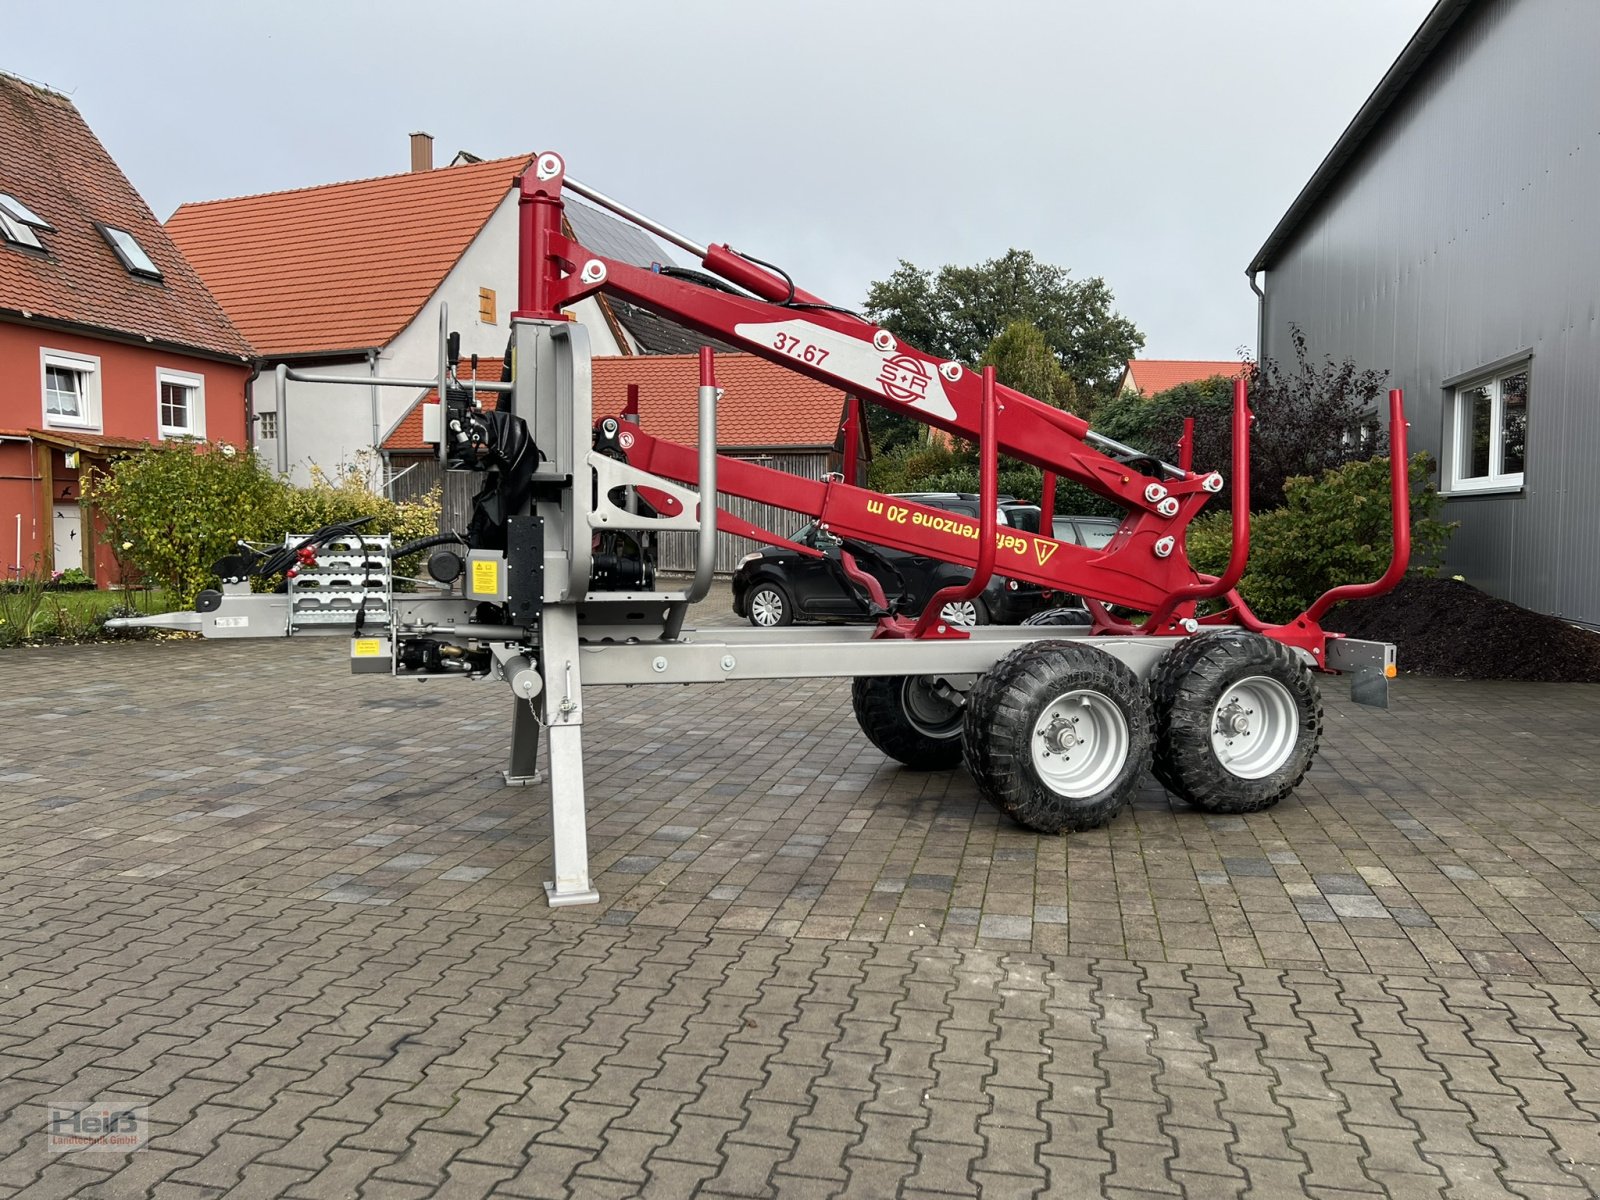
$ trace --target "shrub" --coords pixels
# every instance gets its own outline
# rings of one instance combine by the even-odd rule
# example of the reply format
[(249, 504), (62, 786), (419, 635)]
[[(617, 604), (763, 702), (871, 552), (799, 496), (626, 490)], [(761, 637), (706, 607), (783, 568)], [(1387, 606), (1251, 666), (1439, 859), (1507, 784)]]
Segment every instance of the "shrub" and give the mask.
[[(406, 542), (438, 531), (439, 491), (418, 500), (400, 503), (370, 491), (360, 466), (347, 469), (334, 479), (318, 473), (309, 487), (296, 487), (269, 472), (253, 454), (237, 452), (227, 445), (172, 442), (140, 449), (113, 464), (108, 472), (86, 480), (85, 495), (105, 515), (108, 537), (124, 567), (166, 587), (174, 607), (191, 607), (199, 590), (214, 582), (212, 563), (234, 550), (239, 540), (281, 545), (285, 534), (308, 534), (327, 524), (366, 516), (374, 518), (364, 530)], [(415, 570), (415, 562), (400, 563), (401, 571)]]
[[(356, 464), (331, 477), (318, 468), (313, 468), (313, 482), (307, 487), (280, 486), (272, 502), (263, 511), (251, 537), (263, 543), (281, 544), (287, 535), (307, 535), (328, 524), (365, 517), (374, 518), (359, 531), (363, 534), (389, 535), (395, 543), (405, 543), (439, 532), (440, 494), (438, 487), (417, 500), (397, 502), (371, 490), (364, 469)], [(415, 573), (420, 556), (413, 556), (396, 564), (396, 574)]]
[(44, 603), (47, 585), (43, 577), (36, 571), (0, 588), (0, 648), (19, 644), (27, 640), (34, 634)]
[[(1391, 550), (1388, 458), (1375, 458), (1324, 471), (1319, 477), (1294, 476), (1284, 483), (1285, 506), (1252, 517), (1249, 567), (1238, 589), (1260, 618), (1284, 622), (1300, 614), (1328, 587), (1375, 579), (1387, 569)], [(1412, 569), (1429, 576), (1436, 571), (1454, 525), (1437, 519), (1444, 502), (1431, 482), (1434, 464), (1427, 454), (1417, 454), (1410, 463)], [(1191, 524), (1186, 537), (1190, 561), (1202, 572), (1217, 574), (1224, 569), (1232, 546), (1230, 514), (1216, 511)]]
[(260, 517), (282, 486), (250, 452), (240, 453), (227, 444), (180, 440), (144, 447), (115, 462), (107, 472), (85, 477), (84, 493), (106, 519), (107, 535), (122, 565), (166, 586), (175, 605), (188, 608), (211, 577), (211, 564), (258, 527)]

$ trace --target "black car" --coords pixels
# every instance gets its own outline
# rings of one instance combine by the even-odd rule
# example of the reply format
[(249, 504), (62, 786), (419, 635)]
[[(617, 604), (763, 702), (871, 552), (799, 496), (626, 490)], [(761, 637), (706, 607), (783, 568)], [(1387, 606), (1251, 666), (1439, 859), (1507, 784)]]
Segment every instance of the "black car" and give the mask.
[[(840, 580), (835, 568), (826, 561), (788, 548), (768, 546), (742, 558), (733, 578), (733, 611), (760, 627), (774, 627), (800, 620), (868, 620), (868, 616)], [(900, 602), (900, 611), (915, 615), (940, 588), (970, 582), (972, 570), (929, 556), (847, 541), (842, 546), (853, 553), (859, 566), (878, 580), (887, 598)], [(946, 605), (942, 616), (952, 624), (1018, 623), (1033, 613), (1063, 602), (1058, 594), (996, 575), (977, 599)], [(896, 497), (977, 519), (978, 496), (968, 493), (910, 493)], [(1039, 508), (1002, 497), (998, 513), (1001, 525), (1038, 531)], [(815, 547), (821, 534), (814, 522), (801, 528), (790, 540)], [(1057, 528), (1072, 523), (1073, 518), (1057, 518)]]
[[(1015, 620), (1020, 622), (1041, 611), (1063, 608), (1083, 608), (1081, 598), (1073, 594), (1044, 588), (1039, 585), (1022, 580), (1009, 579), (1004, 582), (1010, 595), (1007, 608), (1017, 614)], [(1121, 523), (1117, 519), (1103, 516), (1055, 515), (1052, 524), (1053, 537), (1058, 541), (1097, 550), (1105, 546), (1115, 534)], [(1015, 506), (1011, 513), (1012, 524), (1028, 532), (1038, 532), (1041, 514), (1038, 506)]]

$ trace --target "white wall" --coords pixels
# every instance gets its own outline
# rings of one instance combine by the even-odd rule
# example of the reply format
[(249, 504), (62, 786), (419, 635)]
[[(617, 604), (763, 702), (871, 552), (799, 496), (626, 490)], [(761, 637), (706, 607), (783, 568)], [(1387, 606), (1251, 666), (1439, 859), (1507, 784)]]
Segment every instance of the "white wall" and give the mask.
[[(378, 354), (378, 375), (402, 378), (433, 378), (437, 373), (439, 304), (448, 304), (451, 328), (460, 333), (463, 363), (472, 354), (497, 358), (503, 356), (510, 332), (510, 315), (516, 306), (518, 255), (517, 196), (511, 189), (418, 315)], [(382, 486), (381, 465), (372, 450), (389, 434), (423, 392), (404, 388), (379, 387), (376, 442), (374, 437), (371, 388), (299, 383), (290, 381), (287, 398), (290, 474), (296, 484), (310, 481), (313, 464), (331, 476), (344, 465), (363, 463), (371, 469), (373, 487)], [(596, 300), (589, 298), (573, 307), (579, 322), (588, 331), (595, 355), (614, 355), (622, 352)], [(267, 364), (251, 387), (254, 413), (275, 409), (272, 364)], [(366, 361), (305, 368), (313, 373), (367, 377)], [(496, 321), (492, 325), (480, 320), (479, 289), (487, 287), (496, 292)], [(278, 445), (257, 437), (258, 452), (269, 465), (277, 466)]]

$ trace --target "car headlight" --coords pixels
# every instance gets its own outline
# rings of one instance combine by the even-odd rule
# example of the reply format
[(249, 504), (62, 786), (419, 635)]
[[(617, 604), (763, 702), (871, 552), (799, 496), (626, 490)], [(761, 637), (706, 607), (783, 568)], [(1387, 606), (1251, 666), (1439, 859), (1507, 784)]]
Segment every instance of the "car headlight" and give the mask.
[(759, 551), (750, 553), (739, 559), (736, 565), (736, 570), (741, 569), (748, 564), (760, 560), (763, 556)]

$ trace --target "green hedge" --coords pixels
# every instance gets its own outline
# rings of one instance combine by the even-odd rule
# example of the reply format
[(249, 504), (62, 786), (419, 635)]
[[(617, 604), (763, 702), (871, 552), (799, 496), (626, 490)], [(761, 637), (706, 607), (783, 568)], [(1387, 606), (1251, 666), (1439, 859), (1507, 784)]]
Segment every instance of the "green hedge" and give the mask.
[[(1284, 483), (1285, 506), (1252, 516), (1249, 565), (1238, 590), (1258, 615), (1270, 621), (1287, 621), (1300, 614), (1328, 587), (1377, 579), (1388, 567), (1392, 545), (1388, 458), (1373, 458), (1326, 471), (1317, 477), (1293, 476)], [(1437, 519), (1443, 502), (1432, 482), (1433, 462), (1426, 454), (1417, 454), (1410, 463), (1412, 569), (1431, 576), (1436, 570), (1455, 525)], [(1188, 527), (1187, 548), (1191, 562), (1204, 573), (1221, 574), (1232, 548), (1230, 513), (1218, 511), (1204, 516)]]
[(125, 573), (165, 586), (177, 607), (190, 607), (199, 591), (216, 582), (210, 565), (233, 550), (240, 539), (261, 543), (281, 543), (286, 533), (307, 533), (332, 522), (366, 516), (374, 518), (365, 530), (407, 541), (438, 531), (439, 497), (437, 490), (418, 501), (396, 502), (371, 491), (357, 467), (331, 479), (318, 471), (310, 487), (298, 487), (272, 473), (253, 455), (224, 444), (178, 441), (145, 447), (115, 462), (108, 471), (85, 478), (84, 494), (106, 521), (107, 536)]

